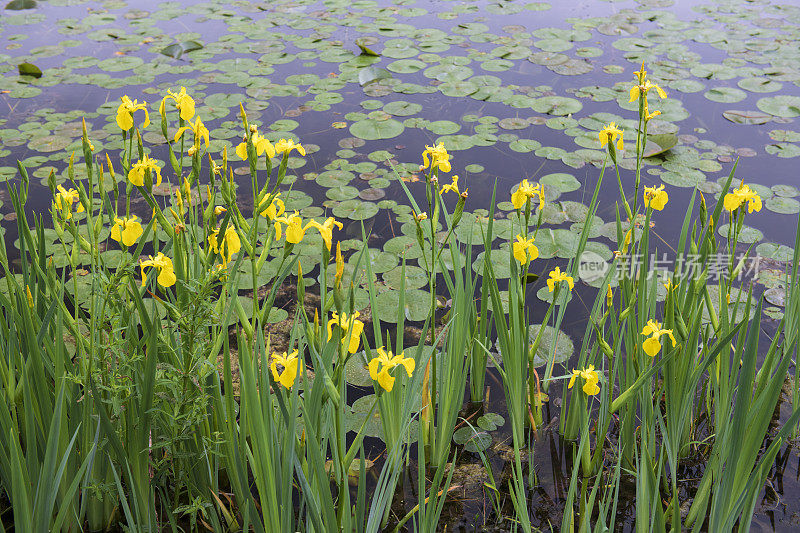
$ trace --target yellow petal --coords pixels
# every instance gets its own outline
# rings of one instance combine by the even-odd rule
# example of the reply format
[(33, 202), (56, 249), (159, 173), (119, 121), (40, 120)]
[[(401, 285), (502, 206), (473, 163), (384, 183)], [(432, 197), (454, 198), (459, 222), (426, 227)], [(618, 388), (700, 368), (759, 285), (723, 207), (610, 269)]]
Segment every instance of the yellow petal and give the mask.
[(661, 348), (661, 344), (656, 336), (654, 336), (645, 340), (642, 345), (645, 352), (648, 356), (654, 357), (659, 352)]

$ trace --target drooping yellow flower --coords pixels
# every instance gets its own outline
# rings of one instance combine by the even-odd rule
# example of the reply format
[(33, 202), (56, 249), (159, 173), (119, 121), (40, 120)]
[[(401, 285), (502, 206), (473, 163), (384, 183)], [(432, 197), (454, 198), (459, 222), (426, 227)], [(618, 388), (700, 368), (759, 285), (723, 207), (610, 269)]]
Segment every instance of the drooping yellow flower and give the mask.
[(306, 154), (305, 148), (299, 143), (295, 144), (293, 140), (280, 139), (274, 146), (275, 153), (278, 154), (286, 153), (288, 156), (292, 149), (296, 149), (301, 155), (305, 156)]
[(423, 213), (413, 215), (416, 221), (419, 222), (429, 219), (426, 212), (421, 212)]
[(218, 216), (226, 212), (227, 210), (225, 207), (221, 206), (216, 206), (214, 209), (214, 213), (217, 217)]
[(633, 86), (630, 91), (630, 97), (629, 102), (633, 102), (639, 98), (641, 93), (646, 100), (648, 92), (652, 89), (656, 89), (657, 92), (660, 98), (668, 98), (666, 93), (659, 85), (651, 83), (650, 80), (645, 79), (644, 82)]
[(143, 233), (143, 230), (135, 215), (130, 217), (115, 218), (113, 227), (109, 236), (114, 240), (123, 244), (128, 247), (133, 246), (138, 239)]
[(193, 125), (181, 127), (176, 133), (174, 139), (176, 143), (186, 130), (191, 130), (194, 134), (194, 147), (198, 148), (201, 140), (204, 140), (206, 148), (208, 148), (210, 142), (209, 131), (202, 121), (199, 116), (197, 116)]
[(644, 340), (642, 346), (644, 350), (649, 356), (654, 357), (661, 349), (661, 344), (659, 340), (660, 336), (667, 334), (672, 342), (673, 348), (676, 344), (676, 341), (673, 335), (673, 330), (662, 329), (660, 323), (654, 320), (648, 320), (647, 324), (643, 329), (641, 333), (643, 335), (649, 335), (650, 337)]
[(228, 264), (233, 254), (238, 253), (241, 247), (241, 241), (234, 227), (230, 223), (227, 227), (221, 243), (218, 243), (219, 237), (219, 231), (215, 228), (208, 237), (208, 241), (212, 251), (222, 256), (223, 266)]
[(403, 358), (404, 353), (393, 355), (391, 351), (386, 351), (382, 347), (377, 349), (378, 356), (372, 359), (368, 364), (369, 371), (371, 378), (379, 384), (386, 392), (391, 392), (396, 378), (389, 372), (396, 367), (402, 365), (410, 378), (415, 368), (415, 360), (412, 358)]
[(568, 384), (568, 388), (571, 389), (575, 382), (576, 378), (580, 377), (584, 380), (584, 384), (582, 388), (585, 394), (589, 395), (589, 396), (598, 394), (600, 391), (600, 387), (598, 386), (599, 380), (599, 373), (595, 370), (593, 365), (589, 365), (586, 369), (578, 371), (574, 369), (572, 375)]
[(515, 209), (520, 210), (530, 198), (539, 197), (539, 205), (540, 209), (544, 205), (545, 199), (543, 190), (539, 184), (533, 185), (529, 183), (527, 179), (523, 179), (516, 190), (512, 193), (511, 198), (512, 203)]
[(159, 284), (165, 287), (169, 287), (175, 284), (177, 279), (174, 270), (172, 260), (161, 252), (159, 252), (156, 257), (150, 256), (150, 260), (140, 261), (140, 265), (142, 278), (142, 286), (146, 285), (147, 278), (145, 272), (145, 267), (153, 267), (159, 269), (159, 274), (157, 280)]
[[(272, 220), (282, 215), (285, 211), (285, 205), (282, 199), (278, 197), (282, 194), (278, 192), (273, 199), (269, 206), (267, 206), (260, 210), (260, 215)], [(266, 204), (266, 197), (262, 202), (262, 206)]]
[(343, 224), (332, 217), (326, 219), (324, 223), (320, 224), (313, 220), (309, 222), (309, 225), (317, 229), (320, 233), (329, 251), (331, 250), (332, 242), (332, 230), (335, 225), (340, 231), (343, 227)]
[(458, 187), (459, 176), (455, 174), (452, 178), (452, 183), (443, 185), (440, 190), (440, 194), (444, 195), (443, 194), (449, 191), (452, 191), (458, 195), (462, 194), (461, 193)]
[(656, 210), (662, 211), (668, 201), (668, 193), (664, 190), (664, 186), (663, 184), (658, 187), (645, 187), (644, 192), (644, 204), (646, 208), (651, 207)]
[[(451, 165), (449, 161), (450, 157), (442, 142), (433, 147), (426, 145), (426, 148), (422, 155), (424, 163), (423, 168), (427, 168), (430, 166), (432, 170), (438, 169), (444, 172), (451, 172)], [(428, 158), (429, 154), (431, 158), (429, 162)]]
[(615, 123), (612, 122), (606, 126), (599, 132), (598, 136), (601, 143), (601, 148), (605, 146), (607, 143), (616, 141), (617, 150), (624, 150), (623, 137), (623, 130), (617, 128)]
[[(263, 137), (256, 131), (252, 133), (251, 140), (256, 152), (256, 155), (260, 157), (262, 155), (266, 152), (270, 159), (275, 156), (275, 148), (269, 140)], [(247, 160), (247, 141), (241, 143), (237, 146), (236, 153), (239, 158), (243, 160)]]
[(549, 278), (547, 281), (549, 292), (553, 292), (557, 282), (559, 285), (561, 281), (567, 281), (570, 291), (574, 288), (574, 279), (565, 272), (561, 272), (559, 267), (557, 267), (549, 273)]
[(163, 117), (165, 113), (165, 104), (167, 99), (172, 99), (175, 103), (180, 112), (180, 116), (184, 121), (189, 121), (194, 117), (195, 111), (195, 102), (192, 97), (186, 93), (185, 87), (181, 87), (180, 91), (177, 94), (167, 89), (167, 96), (162, 99), (159, 110), (159, 112)]
[(143, 110), (145, 113), (145, 120), (142, 126), (143, 128), (147, 128), (150, 122), (146, 102), (139, 104), (137, 100), (132, 100), (126, 95), (120, 98), (122, 102), (117, 110), (116, 121), (121, 130), (126, 131), (130, 130), (133, 126), (133, 113), (138, 110)]
[(336, 325), (342, 329), (342, 333), (341, 342), (351, 354), (357, 352), (360, 342), (360, 338), (364, 327), (364, 323), (358, 319), (360, 313), (356, 310), (352, 315), (348, 316), (345, 312), (340, 317), (336, 312), (332, 312), (332, 317), (327, 324), (328, 338), (329, 342), (333, 335), (331, 326)]
[[(299, 365), (298, 351), (294, 350), (288, 357), (286, 351), (281, 354), (273, 353), (270, 367), (274, 380), (287, 389), (292, 387), (297, 377)], [(282, 369), (279, 373), (277, 365), (281, 365)], [(303, 373), (301, 368), (300, 373)]]
[(144, 179), (147, 169), (156, 174), (156, 185), (160, 185), (162, 180), (160, 172), (161, 169), (155, 160), (146, 155), (144, 155), (142, 159), (133, 165), (129, 172), (128, 177), (129, 181), (134, 185), (139, 186), (144, 186)]
[(534, 238), (524, 239), (519, 233), (516, 237), (517, 241), (513, 243), (513, 256), (523, 265), (537, 258), (539, 254), (538, 248), (534, 244)]
[(733, 212), (746, 202), (748, 203), (748, 213), (752, 213), (754, 211), (760, 211), (762, 207), (762, 200), (758, 194), (742, 181), (739, 187), (730, 193), (726, 194), (724, 198), (724, 206), (728, 211)]
[(286, 231), (285, 229), (287, 243), (296, 244), (300, 243), (304, 237), (306, 230), (312, 225), (309, 223), (302, 227), (302, 219), (296, 210), (290, 215), (277, 217), (275, 220), (276, 234), (277, 232), (276, 240), (281, 239), (281, 230), (280, 223), (286, 225)]
[(72, 219), (72, 204), (77, 202), (76, 213), (80, 213), (85, 210), (82, 203), (80, 201), (78, 191), (72, 188), (66, 189), (61, 185), (57, 186), (58, 191), (55, 195), (53, 205), (56, 212), (60, 213), (61, 217), (67, 220)]

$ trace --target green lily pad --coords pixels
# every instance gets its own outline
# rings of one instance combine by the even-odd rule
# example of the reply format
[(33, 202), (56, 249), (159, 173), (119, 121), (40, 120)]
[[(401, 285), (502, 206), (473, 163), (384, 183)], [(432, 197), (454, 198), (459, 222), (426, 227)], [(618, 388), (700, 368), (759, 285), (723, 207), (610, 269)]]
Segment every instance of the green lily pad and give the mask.
[(486, 431), (494, 431), (498, 428), (504, 425), (505, 420), (500, 414), (488, 412), (481, 416), (477, 420), (477, 426)]
[(37, 2), (34, 0), (13, 0), (4, 6), (6, 10), (20, 10), (33, 9), (37, 6)]
[(539, 256), (543, 259), (558, 257), (569, 259), (575, 256), (579, 242), (579, 236), (571, 231), (563, 228), (555, 229), (544, 228), (539, 231), (535, 241), (536, 246), (539, 250)]
[(391, 115), (400, 116), (409, 116), (414, 115), (422, 111), (422, 105), (401, 100), (388, 103), (383, 108), (383, 110)]
[(464, 450), (474, 453), (488, 449), (492, 443), (492, 438), (490, 434), (484, 431), (478, 431), (472, 427), (468, 426), (464, 426), (456, 430), (453, 434), (453, 440), (456, 445), (464, 445)]
[(794, 250), (793, 248), (775, 243), (761, 243), (756, 248), (756, 253), (760, 256), (779, 261), (789, 262), (793, 260)]
[(536, 112), (553, 115), (562, 116), (573, 114), (578, 112), (583, 108), (583, 104), (577, 99), (559, 96), (548, 96), (535, 99), (531, 107)]
[(704, 97), (714, 102), (727, 103), (735, 103), (743, 100), (747, 97), (747, 93), (739, 89), (727, 87), (715, 87), (704, 93)]
[[(549, 359), (552, 348), (555, 342), (555, 350), (554, 363), (562, 363), (568, 361), (574, 352), (574, 344), (570, 337), (563, 331), (559, 331), (551, 326), (547, 325), (544, 330), (537, 350), (533, 359), (533, 366), (537, 367), (545, 365)], [(530, 345), (528, 346), (532, 347), (542, 325), (540, 324), (529, 325), (528, 336)]]
[(777, 196), (767, 199), (764, 206), (771, 211), (776, 213), (787, 214), (793, 214), (800, 213), (800, 202), (792, 198)]
[(62, 135), (44, 135), (32, 139), (28, 144), (29, 149), (47, 153), (59, 151), (63, 150), (73, 142), (72, 138)]
[[(742, 243), (749, 244), (757, 242), (763, 239), (764, 235), (760, 230), (744, 225), (743, 225), (739, 234), (739, 242)], [(723, 237), (728, 236), (729, 224), (723, 224), (718, 227), (718, 234)]]
[(370, 118), (369, 119), (361, 120), (352, 124), (349, 129), (350, 133), (354, 136), (361, 139), (368, 140), (388, 139), (396, 137), (402, 133), (405, 128), (401, 122), (393, 119), (381, 120)]
[[(405, 310), (405, 318), (410, 321), (423, 322), (428, 316), (430, 309), (430, 293), (419, 289), (407, 289), (404, 296)], [(399, 291), (394, 290), (390, 290), (380, 293), (376, 298), (376, 311), (381, 321), (392, 323), (396, 323), (399, 303)]]
[(675, 134), (667, 133), (669, 134), (648, 135), (644, 151), (644, 157), (652, 157), (663, 153), (671, 149), (677, 145), (678, 139)]
[(43, 74), (40, 68), (35, 65), (27, 62), (23, 62), (18, 65), (18, 71), (21, 76), (30, 76), (36, 78), (41, 78)]
[(437, 120), (426, 124), (425, 128), (436, 135), (451, 135), (457, 133), (461, 129), (461, 125), (455, 122), (447, 120)]
[(400, 59), (388, 64), (386, 68), (392, 72), (402, 74), (410, 74), (426, 68), (430, 65), (417, 59)]
[[(730, 300), (728, 307), (729, 311), (738, 303), (736, 315), (730, 319), (732, 323), (738, 323), (746, 320), (745, 313), (745, 308), (747, 304), (748, 292), (739, 288), (733, 287), (728, 294), (722, 294), (723, 306), (728, 296)], [(718, 317), (720, 312), (720, 285), (709, 285), (708, 290), (712, 306)], [(750, 299), (750, 320), (754, 316), (757, 303), (752, 296)], [(710, 322), (707, 308), (703, 307), (703, 322)]]
[(347, 383), (355, 386), (364, 387), (368, 387), (372, 386), (374, 382), (369, 374), (368, 365), (365, 352), (362, 350), (354, 354), (348, 359), (344, 369), (344, 376)]
[(546, 185), (555, 189), (562, 193), (565, 193), (577, 190), (581, 187), (580, 183), (573, 175), (565, 173), (554, 173), (543, 176), (539, 180), (539, 184)]
[(782, 158), (791, 158), (800, 156), (800, 146), (792, 143), (784, 142), (779, 142), (766, 145), (765, 150), (768, 154), (775, 155)]
[(778, 117), (792, 118), (800, 116), (800, 97), (789, 95), (780, 95), (776, 96), (760, 98), (756, 103), (757, 107), (762, 111)]
[(374, 203), (354, 199), (341, 202), (341, 203), (333, 208), (333, 213), (336, 218), (349, 218), (353, 220), (364, 220), (373, 217), (378, 213), (379, 209)]
[(769, 78), (763, 77), (752, 77), (750, 78), (743, 78), (738, 81), (738, 86), (750, 92), (764, 93), (775, 92), (781, 90), (784, 84)]

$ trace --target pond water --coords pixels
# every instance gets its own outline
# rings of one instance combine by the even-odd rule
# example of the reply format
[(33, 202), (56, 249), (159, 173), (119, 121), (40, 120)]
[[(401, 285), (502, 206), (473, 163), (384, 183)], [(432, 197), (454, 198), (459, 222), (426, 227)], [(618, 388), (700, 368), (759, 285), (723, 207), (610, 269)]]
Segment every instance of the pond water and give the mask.
[[(286, 207), (310, 218), (327, 212), (346, 222), (343, 250), (358, 249), (361, 219), (372, 229), (373, 264), (389, 294), (399, 286), (398, 251), (413, 250), (413, 225), (393, 168), (416, 195), (424, 194), (418, 167), (426, 145), (445, 142), (462, 189), (469, 187), (466, 222), (456, 235), (461, 243), (480, 242), (480, 228), (495, 186), (500, 216), (494, 246), (501, 249), (513, 236), (501, 219), (512, 210), (508, 193), (524, 178), (546, 184), (545, 230), (538, 238), (541, 272), (565, 265), (575, 244), (604, 156), (596, 132), (611, 120), (634, 132), (637, 107), (627, 101), (633, 74), (644, 60), (650, 77), (669, 92), (649, 130), (659, 136), (643, 176), (645, 185), (667, 184), (671, 205), (654, 219), (659, 251), (671, 256), (688, 201), (695, 186), (709, 198), (719, 198), (724, 181), (738, 159), (737, 174), (763, 197), (764, 207), (744, 235), (759, 255), (782, 262), (790, 258), (800, 201), (796, 158), (800, 156), (800, 58), (800, 5), (783, 2), (730, 0), (707, 2), (662, 0), (614, 1), (413, 1), (167, 2), (109, 0), (105, 2), (15, 0), (6, 5), (0, 25), (0, 177), (17, 179), (16, 160), (21, 160), (33, 177), (31, 210), (45, 212), (50, 202), (47, 180), (52, 170), (58, 183), (64, 182), (70, 152), (80, 151), (81, 117), (85, 117), (96, 153), (117, 153), (123, 145), (113, 117), (122, 94), (148, 102), (150, 114), (157, 121), (158, 105), (167, 89), (187, 88), (213, 138), (209, 152), (216, 160), (225, 145), (231, 157), (241, 137), (240, 102), (269, 139), (294, 138), (307, 147), (307, 157), (291, 157)], [(780, 453), (755, 516), (756, 530), (795, 531), (800, 523), (797, 451), (790, 445)], [(544, 432), (536, 452), (541, 491), (540, 527), (558, 521), (570, 464), (556, 435)], [(616, 239), (614, 220), (617, 189), (607, 172), (597, 215), (601, 218), (588, 248), (609, 261)], [(562, 329), (578, 344), (596, 288), (580, 282)], [(412, 320), (428, 313), (423, 270), (409, 260), (407, 315)], [(311, 238), (297, 249), (310, 284), (315, 283), (319, 241)], [(163, 139), (156, 123), (143, 135), (154, 156), (164, 161)], [(465, 499), (463, 517), (470, 524), (482, 511), (482, 502)], [(534, 296), (530, 322), (541, 322), (547, 306)], [(8, 244), (16, 240), (14, 222), (8, 215), (2, 225)], [(623, 184), (632, 187), (632, 158), (625, 158)], [(780, 305), (767, 305), (768, 317), (780, 317)], [(12, 212), (7, 196), (1, 196), (3, 216)], [(633, 494), (619, 513), (632, 513)], [(771, 285), (763, 278), (756, 295)], [(504, 413), (501, 402), (491, 407)]]

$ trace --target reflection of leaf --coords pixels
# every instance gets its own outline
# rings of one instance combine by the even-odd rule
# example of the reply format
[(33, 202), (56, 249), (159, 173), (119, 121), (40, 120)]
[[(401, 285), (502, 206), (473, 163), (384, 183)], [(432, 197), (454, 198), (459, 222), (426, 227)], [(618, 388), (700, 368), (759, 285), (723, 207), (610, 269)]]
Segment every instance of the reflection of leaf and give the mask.
[(184, 41), (184, 42), (172, 44), (160, 50), (162, 54), (172, 58), (179, 59), (184, 53), (202, 49), (203, 45), (196, 41)]
[(675, 134), (661, 134), (657, 135), (648, 135), (647, 141), (644, 152), (644, 157), (651, 157), (667, 151), (677, 145), (678, 139)]
[(5, 9), (10, 10), (17, 10), (32, 9), (36, 7), (37, 3), (35, 0), (14, 0), (5, 5)]
[(31, 76), (39, 79), (42, 75), (42, 71), (36, 66), (30, 63), (25, 62), (18, 65), (18, 70), (20, 75), (24, 75)]
[(361, 39), (357, 39), (356, 38), (355, 43), (361, 50), (361, 55), (364, 55), (378, 57), (380, 54), (377, 53), (368, 47), (363, 44)]
[(371, 66), (360, 69), (359, 74), (359, 84), (362, 86), (383, 79), (393, 78), (392, 74), (388, 70)]

